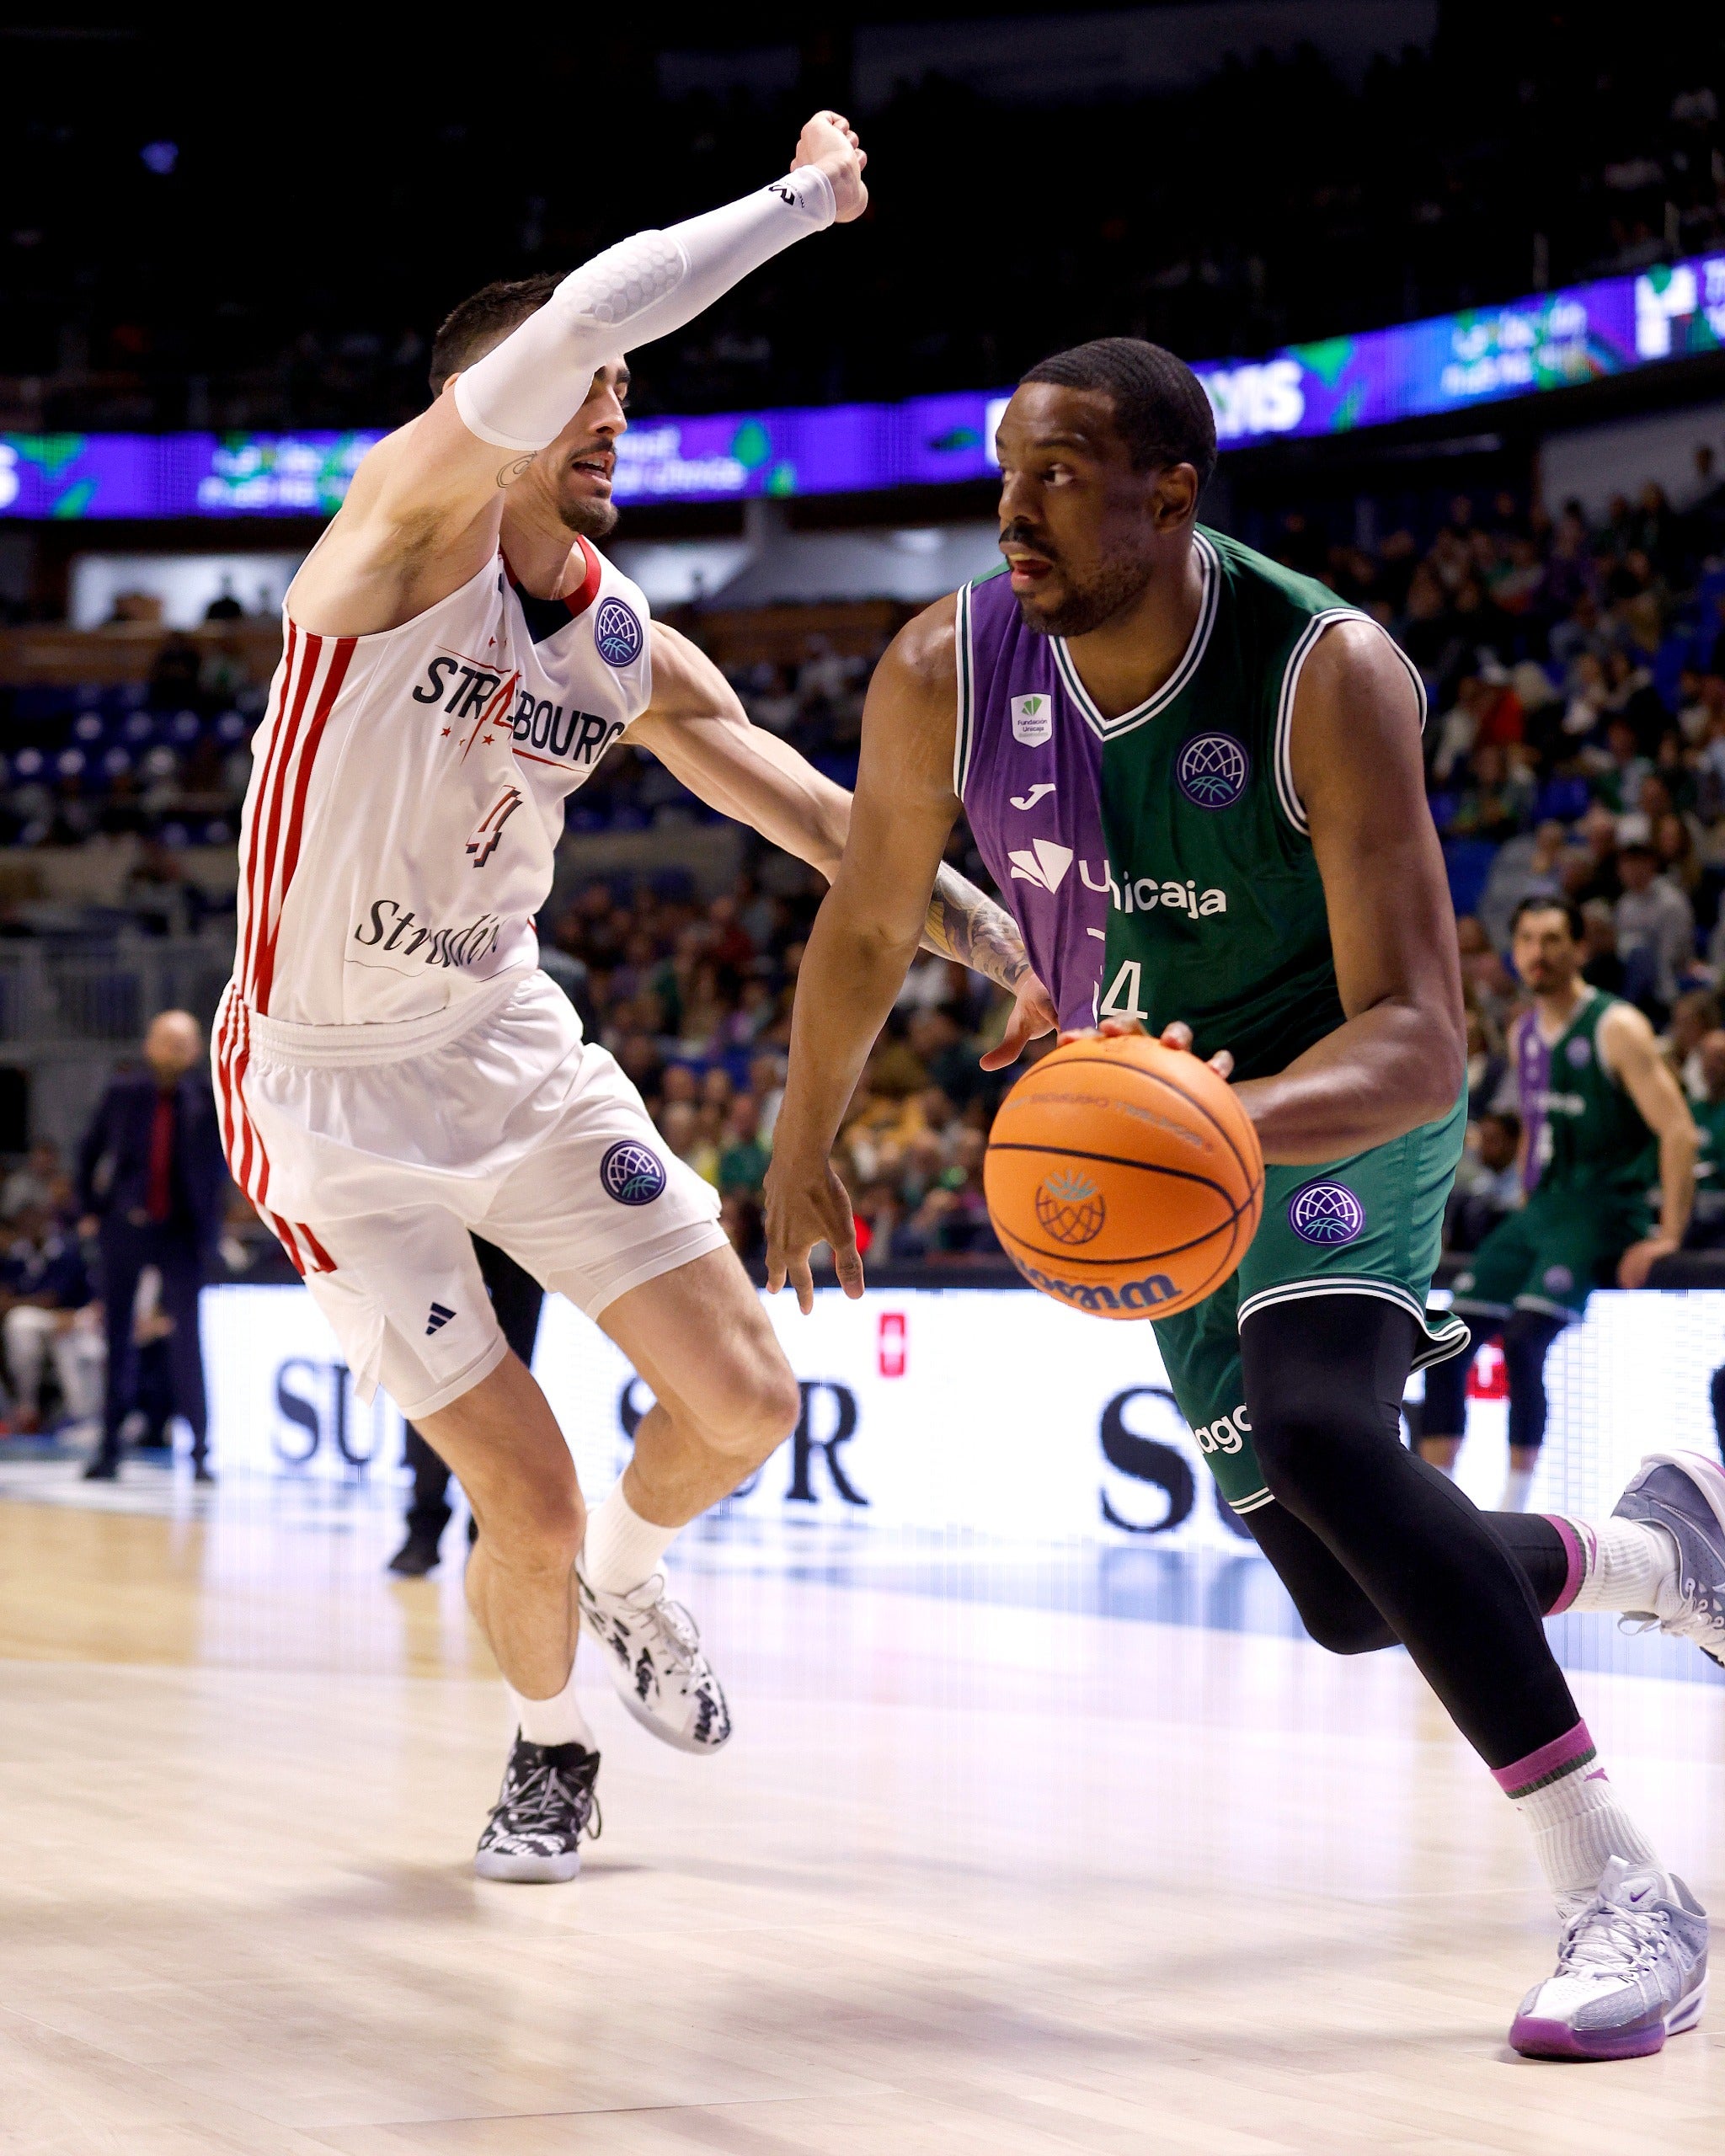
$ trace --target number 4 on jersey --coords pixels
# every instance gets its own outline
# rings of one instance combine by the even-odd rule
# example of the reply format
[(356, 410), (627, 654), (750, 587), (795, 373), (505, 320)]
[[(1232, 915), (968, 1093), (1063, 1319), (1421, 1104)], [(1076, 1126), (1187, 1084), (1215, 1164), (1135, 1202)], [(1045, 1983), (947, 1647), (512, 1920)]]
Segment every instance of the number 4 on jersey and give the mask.
[(1141, 981), (1141, 963), (1135, 960), (1123, 963), (1098, 1009), (1098, 1017), (1108, 1017), (1146, 1022), (1150, 1014), (1140, 1006)]

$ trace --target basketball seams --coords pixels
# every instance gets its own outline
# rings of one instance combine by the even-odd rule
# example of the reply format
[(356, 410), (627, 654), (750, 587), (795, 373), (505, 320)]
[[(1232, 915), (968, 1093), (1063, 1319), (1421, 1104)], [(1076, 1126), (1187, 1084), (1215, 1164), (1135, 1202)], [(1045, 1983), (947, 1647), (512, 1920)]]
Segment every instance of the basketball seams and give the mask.
[[(1175, 1093), (1178, 1100), (1200, 1113), (1233, 1155), (1242, 1177), (1249, 1182), (1253, 1175), (1235, 1139), (1204, 1102), (1175, 1082), (1137, 1064), (1094, 1054), (1066, 1057), (1058, 1067), (1062, 1072), (1082, 1066), (1098, 1066), (1116, 1073), (1124, 1070)], [(1044, 1064), (1039, 1063), (1024, 1075), (1021, 1086), (1033, 1077)], [(1033, 1091), (1021, 1095), (1022, 1103), (1027, 1105), (1037, 1098)], [(1011, 1096), (1000, 1112), (1006, 1113), (1011, 1103)], [(1105, 1108), (1109, 1103), (1097, 1103)]]
[(991, 1143), (988, 1150), (1002, 1153), (1038, 1152), (1114, 1166), (1200, 1184), (1216, 1192), (1231, 1210), (1236, 1203), (1226, 1187), (1209, 1177), (1189, 1171), (1103, 1152), (1092, 1149), (1060, 1145), (1044, 1141), (1021, 1141), (1008, 1139)]
[[(1194, 1202), (1200, 1190), (1214, 1194), (1223, 1216), (1188, 1237), (1158, 1250), (1111, 1256), (1080, 1256), (1067, 1243), (1055, 1246), (1004, 1223), (992, 1194), (989, 1208), (1007, 1256), (1033, 1285), (1044, 1285), (1049, 1267), (1067, 1277), (1066, 1300), (1087, 1314), (1116, 1319), (1174, 1315), (1204, 1301), (1235, 1272), (1262, 1219), (1266, 1180), (1261, 1160), (1247, 1161), (1245, 1132), (1236, 1136), (1224, 1118), (1227, 1112), (1201, 1097), (1175, 1076), (1147, 1068), (1133, 1055), (1067, 1051), (1053, 1062), (1026, 1073), (1002, 1108), (989, 1146), (990, 1155), (1040, 1155), (1043, 1161), (1012, 1167), (1003, 1156), (996, 1167), (1001, 1177), (1053, 1173), (1060, 1161), (1142, 1172), (1187, 1186)], [(1087, 1131), (1111, 1113), (1158, 1121), (1152, 1102), (1134, 1102), (1128, 1079), (1135, 1074), (1172, 1096), (1179, 1114), (1166, 1128), (1202, 1143), (1205, 1127), (1222, 1149), (1213, 1173), (1103, 1150), (1087, 1141)], [(1109, 1289), (1128, 1274), (1166, 1264), (1178, 1270), (1208, 1249), (1216, 1253), (1201, 1277), (1154, 1310), (1099, 1306), (1098, 1299), (1114, 1304)], [(1087, 1064), (1109, 1073), (1109, 1091), (1096, 1099), (1043, 1094), (1037, 1074), (1044, 1068), (1053, 1081)], [(1050, 1121), (1081, 1142), (1069, 1145), (1009, 1136), (1015, 1107), (1045, 1129)], [(1147, 1203), (1151, 1217), (1135, 1227), (1179, 1230), (1176, 1220), (1156, 1221), (1154, 1193), (1129, 1184), (1120, 1193), (1130, 1209)], [(1028, 1219), (1028, 1182), (1022, 1190), (998, 1193), (1001, 1205), (1025, 1216), (1025, 1226), (1047, 1232), (1047, 1224)], [(1144, 1142), (1141, 1129), (1120, 1132), (1114, 1142), (1135, 1145)], [(1244, 1114), (1234, 1101), (1231, 1113)]]
[(1178, 1245), (1156, 1251), (1112, 1257), (1086, 1257), (1072, 1256), (1065, 1248), (1045, 1251), (1012, 1230), (996, 1223), (996, 1232), (1041, 1260), (1056, 1261), (1063, 1267), (1084, 1267), (1122, 1269), (1151, 1265), (1186, 1254), (1235, 1228), (1238, 1216), (1231, 1214), (1200, 1235)]
[(1143, 1253), (1131, 1253), (1108, 1257), (1074, 1256), (1066, 1246), (1045, 1251), (996, 1219), (996, 1231), (1037, 1256), (1071, 1266), (1126, 1267), (1151, 1263), (1178, 1256), (1201, 1245), (1226, 1230), (1237, 1230), (1238, 1221), (1261, 1200), (1262, 1182), (1250, 1188), (1236, 1205), (1224, 1186), (1188, 1171), (1095, 1152), (1050, 1145), (1007, 1141), (990, 1150), (1005, 1152), (1038, 1152), (1089, 1161), (1199, 1184), (1216, 1193), (1228, 1209), (1227, 1217), (1186, 1242)]

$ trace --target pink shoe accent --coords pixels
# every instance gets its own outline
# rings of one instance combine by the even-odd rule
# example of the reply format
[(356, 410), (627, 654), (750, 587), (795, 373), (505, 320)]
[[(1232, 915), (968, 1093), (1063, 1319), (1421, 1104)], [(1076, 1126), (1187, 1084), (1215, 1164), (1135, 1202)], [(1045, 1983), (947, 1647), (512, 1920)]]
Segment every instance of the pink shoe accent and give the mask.
[(1564, 1545), (1567, 1564), (1565, 1581), (1562, 1590), (1546, 1614), (1550, 1615), (1562, 1614), (1573, 1604), (1586, 1577), (1587, 1563), (1580, 1536), (1574, 1524), (1561, 1515), (1543, 1515), (1557, 1530)]
[(1663, 2019), (1636, 2030), (1575, 2031), (1559, 2020), (1517, 2015), (1508, 2037), (1512, 2047), (1525, 2057), (1567, 2061), (1605, 2061), (1653, 2055), (1663, 2049), (1667, 2036)]
[(1588, 1764), (1597, 1754), (1585, 1722), (1578, 1721), (1570, 1731), (1505, 1768), (1492, 1770), (1500, 1787), (1511, 1797), (1518, 1797), (1558, 1779), (1578, 1766)]

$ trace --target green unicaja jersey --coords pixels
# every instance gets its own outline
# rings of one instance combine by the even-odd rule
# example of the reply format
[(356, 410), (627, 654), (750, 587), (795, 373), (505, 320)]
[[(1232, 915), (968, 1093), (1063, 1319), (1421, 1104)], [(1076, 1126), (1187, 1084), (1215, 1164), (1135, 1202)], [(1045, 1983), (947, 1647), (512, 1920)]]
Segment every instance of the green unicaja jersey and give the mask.
[[(1343, 1022), (1323, 889), (1292, 773), (1289, 726), (1301, 668), (1325, 629), (1342, 619), (1367, 619), (1319, 583), (1286, 570), (1228, 536), (1200, 527), (1194, 540), (1205, 583), (1201, 615), (1187, 652), (1167, 683), (1141, 706), (1111, 720), (1097, 711), (1061, 643), (1055, 647), (1064, 686), (1103, 739), (1101, 798), (1109, 887), (1099, 1016), (1138, 1017), (1155, 1030), (1177, 1017), (1191, 1024), (1199, 1055), (1231, 1049), (1240, 1079), (1274, 1074)], [(1423, 721), (1425, 696), (1417, 670), (1398, 651), (1414, 685)]]
[[(1607, 1069), (1597, 1038), (1601, 1022), (1618, 1000), (1592, 990), (1550, 1049), (1544, 1086), (1537, 1102), (1539, 1190), (1589, 1190), (1605, 1194), (1639, 1197), (1658, 1177), (1658, 1141), (1625, 1087)], [(1530, 1012), (1518, 1022), (1518, 1032), (1535, 1023)]]

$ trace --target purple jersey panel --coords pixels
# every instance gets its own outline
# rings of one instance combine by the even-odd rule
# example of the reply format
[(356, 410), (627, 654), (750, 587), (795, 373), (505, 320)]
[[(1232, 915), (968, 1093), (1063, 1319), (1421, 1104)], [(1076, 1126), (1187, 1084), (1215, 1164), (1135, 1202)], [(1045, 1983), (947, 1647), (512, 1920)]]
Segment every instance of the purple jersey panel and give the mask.
[(1516, 1022), (1512, 1030), (1512, 1054), (1525, 1145), (1522, 1174), (1525, 1191), (1530, 1194), (1539, 1179), (1541, 1167), (1541, 1143), (1551, 1077), (1551, 1047), (1542, 1039), (1535, 1015), (1527, 1011)]
[(986, 579), (960, 594), (959, 789), (978, 849), (1020, 926), (1033, 968), (1052, 995), (1064, 1028), (1094, 1025), (1107, 922), (1108, 880), (1100, 808), (1102, 744), (1061, 687), (1049, 640), (1025, 628), (1007, 576)]

